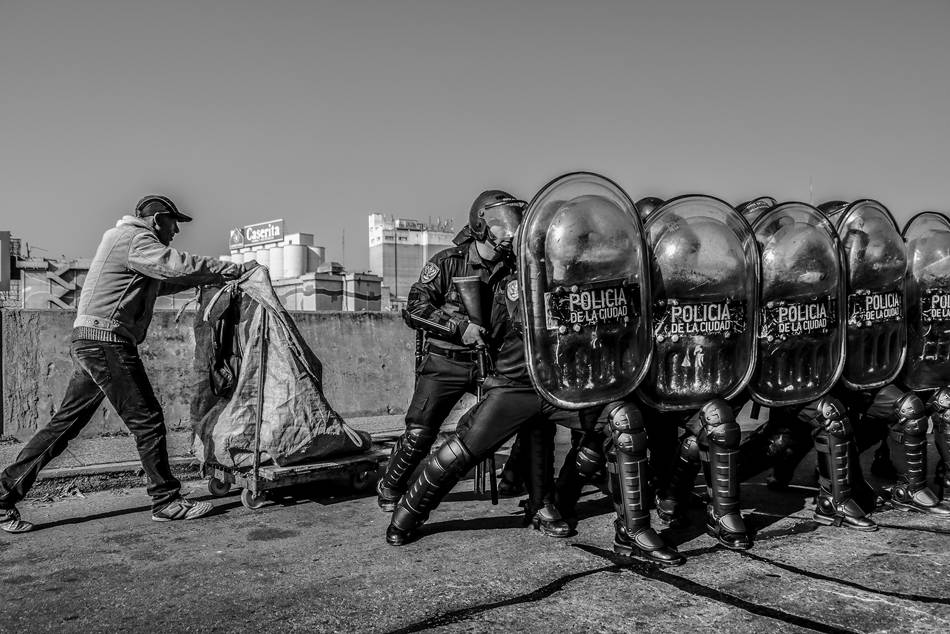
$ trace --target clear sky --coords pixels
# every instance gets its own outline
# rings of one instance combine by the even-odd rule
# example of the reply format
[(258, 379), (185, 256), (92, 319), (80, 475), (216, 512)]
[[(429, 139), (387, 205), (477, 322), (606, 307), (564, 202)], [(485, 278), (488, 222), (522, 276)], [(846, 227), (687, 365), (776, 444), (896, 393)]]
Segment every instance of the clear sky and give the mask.
[(505, 188), (526, 199), (559, 173), (580, 169), (598, 171), (618, 181), (633, 198), (707, 192), (734, 203), (761, 194), (808, 201), (811, 179), (816, 203), (832, 198), (877, 197), (902, 221), (921, 209), (950, 210), (950, 3), (946, 0), (627, 0), (607, 1), (381, 0), (0, 0), (0, 226), (53, 254), (90, 257), (102, 232), (147, 192), (167, 193), (197, 217), (174, 244), (207, 255), (225, 253), (228, 228), (283, 216), (290, 231), (312, 232), (331, 258), (358, 272), (368, 267), (367, 213), (376, 212), (416, 218), (454, 217), (460, 226), (475, 195), (485, 188)]

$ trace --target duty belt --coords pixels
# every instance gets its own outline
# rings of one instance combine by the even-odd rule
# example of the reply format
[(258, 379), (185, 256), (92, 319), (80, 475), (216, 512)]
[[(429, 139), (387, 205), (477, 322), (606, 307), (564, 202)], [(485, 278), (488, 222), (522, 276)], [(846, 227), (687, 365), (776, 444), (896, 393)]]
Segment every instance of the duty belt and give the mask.
[(432, 345), (427, 348), (429, 353), (448, 358), (453, 360), (473, 362), (477, 359), (477, 354), (474, 350), (458, 349), (452, 349), (442, 348)]

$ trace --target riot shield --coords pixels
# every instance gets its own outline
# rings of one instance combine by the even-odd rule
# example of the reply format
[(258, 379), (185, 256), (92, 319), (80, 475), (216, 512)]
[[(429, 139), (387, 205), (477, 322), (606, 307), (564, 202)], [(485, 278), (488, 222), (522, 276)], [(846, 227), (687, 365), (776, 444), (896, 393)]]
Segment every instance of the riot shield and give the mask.
[(759, 253), (751, 227), (739, 213), (725, 202), (709, 196), (689, 195), (672, 199), (650, 215), (645, 225), (648, 242), (652, 250), (652, 263), (654, 357), (646, 379), (638, 390), (639, 397), (650, 406), (663, 411), (697, 409), (714, 397), (731, 398), (744, 388), (750, 379), (755, 360), (755, 336), (757, 324)]
[(644, 377), (651, 355), (649, 288), (646, 249), (642, 225), (627, 194), (615, 183), (597, 174), (580, 172), (565, 175), (544, 186), (526, 208), (517, 246), (520, 298), (524, 317), (527, 366), (534, 386), (545, 399), (563, 409), (578, 409), (602, 405), (630, 394)]
[(752, 224), (761, 254), (760, 306), (756, 366), (749, 384), (749, 391), (755, 401), (769, 407), (786, 406), (813, 401), (827, 393), (839, 379), (843, 370), (845, 345), (845, 274), (842, 248), (834, 227), (819, 210), (805, 203), (787, 202), (770, 208), (760, 207)]
[(841, 379), (849, 389), (871, 389), (891, 383), (901, 371), (906, 354), (905, 290), (904, 285), (906, 262), (903, 239), (893, 218), (887, 208), (877, 201), (866, 199), (846, 205), (825, 203), (829, 218), (835, 225), (844, 250), (846, 269), (847, 317), (845, 365)]
[(945, 215), (935, 212), (923, 212), (910, 219), (902, 232), (906, 244), (907, 264), (906, 287), (907, 309), (907, 360), (902, 373), (902, 382), (911, 390), (927, 390), (940, 388), (950, 384), (950, 221)]

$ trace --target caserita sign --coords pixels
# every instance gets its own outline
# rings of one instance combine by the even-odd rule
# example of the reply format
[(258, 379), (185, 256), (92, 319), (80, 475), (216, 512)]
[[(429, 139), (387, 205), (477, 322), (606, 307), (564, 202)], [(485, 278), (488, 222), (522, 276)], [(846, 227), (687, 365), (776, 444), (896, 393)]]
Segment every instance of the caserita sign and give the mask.
[(281, 218), (277, 220), (271, 221), (246, 226), (241, 229), (232, 229), (229, 241), (230, 247), (243, 247), (250, 246), (273, 242), (278, 242), (284, 238), (284, 222)]

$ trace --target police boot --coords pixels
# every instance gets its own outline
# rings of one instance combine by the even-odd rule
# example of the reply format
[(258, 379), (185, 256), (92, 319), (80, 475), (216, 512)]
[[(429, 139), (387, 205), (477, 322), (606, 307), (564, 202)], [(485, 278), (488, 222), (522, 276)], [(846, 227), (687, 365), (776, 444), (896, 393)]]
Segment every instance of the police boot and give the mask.
[(564, 538), (571, 535), (572, 529), (569, 523), (564, 519), (556, 506), (549, 502), (543, 504), (539, 509), (532, 509), (531, 505), (525, 503), (525, 510), (526, 524), (532, 525), (534, 529), (546, 536), (557, 538)]
[(632, 403), (616, 402), (608, 405), (608, 422), (612, 431), (607, 452), (607, 462), (610, 486), (616, 512), (614, 549), (616, 553), (665, 566), (679, 565), (685, 562), (685, 558), (665, 543), (650, 525), (650, 515), (644, 503), (643, 491), (647, 476), (647, 436), (640, 412)]
[(546, 536), (561, 538), (569, 536), (572, 532), (570, 526), (564, 519), (553, 502), (555, 497), (555, 488), (553, 476), (554, 466), (554, 441), (556, 430), (553, 423), (544, 423), (521, 429), (519, 435), (522, 445), (523, 457), (521, 461), (524, 468), (523, 478), (529, 488), (529, 495), (525, 506), (526, 512), (525, 521)]
[(890, 428), (888, 438), (898, 475), (898, 481), (893, 488), (891, 502), (895, 507), (901, 510), (920, 512), (941, 517), (950, 517), (950, 509), (940, 505), (940, 499), (926, 486), (926, 435), (927, 419), (925, 415), (923, 403), (915, 393), (907, 393), (895, 403), (896, 421)]
[(377, 484), (378, 504), (380, 508), (387, 512), (392, 512), (407, 487), (408, 481), (415, 469), (428, 454), (436, 437), (428, 429), (413, 427), (408, 429), (398, 440), (394, 446), (385, 472)]
[(852, 474), (850, 462), (851, 456), (852, 435), (849, 421), (845, 415), (843, 406), (838, 400), (831, 397), (822, 397), (817, 406), (819, 414), (817, 423), (820, 427), (815, 439), (815, 446), (818, 453), (818, 463), (820, 487), (813, 519), (824, 525), (840, 526), (862, 531), (877, 531), (877, 525), (865, 515), (864, 511), (853, 498), (850, 479)]
[(616, 554), (663, 566), (678, 566), (684, 564), (687, 559), (674, 548), (667, 545), (650, 525), (648, 515), (646, 526), (626, 528), (622, 519), (615, 519), (615, 534), (613, 548)]
[(452, 436), (426, 463), (422, 472), (399, 502), (392, 514), (391, 522), (386, 532), (386, 540), (390, 545), (399, 546), (411, 540), (415, 531), (427, 520), (429, 515), (475, 462), (473, 456), (457, 436)]
[(692, 492), (696, 477), (701, 467), (698, 443), (696, 437), (691, 434), (686, 434), (681, 441), (671, 473), (669, 482), (657, 488), (655, 503), (658, 518), (663, 523), (672, 527), (681, 526), (688, 523), (685, 508)]
[(933, 423), (934, 437), (940, 460), (937, 465), (935, 477), (935, 492), (940, 499), (946, 501), (950, 487), (950, 388), (939, 389), (927, 403), (933, 412), (931, 419)]
[(706, 509), (706, 523), (707, 533), (716, 538), (723, 547), (735, 550), (751, 549), (752, 541), (740, 512), (738, 469), (737, 460), (741, 432), (731, 407), (723, 399), (714, 399), (700, 409), (700, 417), (705, 431), (700, 439), (700, 454), (703, 465), (710, 502)]

